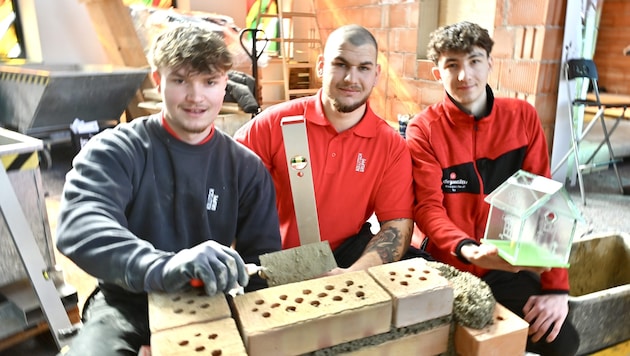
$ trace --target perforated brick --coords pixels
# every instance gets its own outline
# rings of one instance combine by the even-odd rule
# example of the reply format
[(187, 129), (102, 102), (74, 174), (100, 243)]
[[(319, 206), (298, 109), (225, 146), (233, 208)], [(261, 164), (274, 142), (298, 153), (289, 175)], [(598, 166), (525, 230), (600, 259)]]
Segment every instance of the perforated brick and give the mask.
[(231, 312), (225, 296), (221, 293), (211, 297), (207, 295), (201, 290), (193, 290), (186, 293), (174, 294), (152, 293), (148, 295), (150, 329), (152, 333), (163, 330), (186, 325), (222, 319), (231, 317)]
[(448, 281), (440, 275), (438, 271), (426, 265), (426, 260), (419, 258), (415, 258), (368, 268), (368, 273), (392, 296), (394, 309), (392, 324), (396, 327), (403, 327), (451, 314), (453, 306), (453, 290)]
[(234, 320), (230, 318), (210, 322), (188, 325), (153, 333), (151, 339), (151, 356), (172, 356), (209, 355), (213, 356), (228, 355), (247, 355), (244, 345)]
[(523, 355), (525, 352), (526, 343), (529, 324), (518, 316), (498, 303), (497, 302), (493, 315), (493, 324), (481, 329), (474, 329), (458, 325), (456, 326), (454, 339), (456, 352), (461, 356), (486, 356)]
[(235, 312), (249, 356), (264, 355), (300, 354), (389, 331), (392, 311), (392, 302), (388, 293), (365, 271), (360, 271), (273, 287), (236, 296), (233, 301)]

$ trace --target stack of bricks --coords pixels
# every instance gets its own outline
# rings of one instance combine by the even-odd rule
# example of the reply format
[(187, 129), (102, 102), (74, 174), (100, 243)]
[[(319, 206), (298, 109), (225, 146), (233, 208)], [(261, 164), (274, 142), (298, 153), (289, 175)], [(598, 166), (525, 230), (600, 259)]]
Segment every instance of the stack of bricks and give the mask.
[(387, 355), (391, 354), (420, 355), (458, 354), (463, 355), (524, 354), (527, 334), (527, 323), (498, 304), (495, 310), (494, 324), (479, 330), (454, 325), (452, 317), (453, 303), (453, 289), (437, 270), (428, 267), (423, 259), (413, 259), (370, 268), (366, 271), (354, 272), (277, 286), (236, 296), (229, 301), (222, 295), (207, 297), (200, 291), (179, 295), (150, 294), (149, 301), (152, 355), (189, 355), (193, 354), (228, 355), (337, 355)]

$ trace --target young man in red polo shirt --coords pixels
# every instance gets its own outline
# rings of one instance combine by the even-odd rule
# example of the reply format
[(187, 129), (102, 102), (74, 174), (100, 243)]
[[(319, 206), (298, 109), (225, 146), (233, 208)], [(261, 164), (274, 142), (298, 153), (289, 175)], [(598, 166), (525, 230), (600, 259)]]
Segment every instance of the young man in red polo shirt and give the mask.
[[(276, 189), (283, 249), (291, 248), (300, 245), (282, 132), (281, 121), (285, 117), (303, 115), (305, 119), (321, 240), (328, 240), (340, 267), (330, 274), (341, 273), (347, 270), (357, 270), (399, 260), (407, 250), (412, 232), (412, 215), (413, 199), (410, 156), (402, 136), (369, 108), (368, 98), (379, 77), (381, 69), (377, 61), (378, 50), (376, 41), (371, 33), (358, 25), (347, 25), (339, 28), (331, 33), (317, 64), (317, 71), (323, 82), (322, 88), (316, 95), (297, 99), (268, 108), (258, 115), (235, 134), (235, 138), (258, 154), (271, 173)], [(373, 236), (366, 221), (375, 213), (380, 223), (380, 231)]]

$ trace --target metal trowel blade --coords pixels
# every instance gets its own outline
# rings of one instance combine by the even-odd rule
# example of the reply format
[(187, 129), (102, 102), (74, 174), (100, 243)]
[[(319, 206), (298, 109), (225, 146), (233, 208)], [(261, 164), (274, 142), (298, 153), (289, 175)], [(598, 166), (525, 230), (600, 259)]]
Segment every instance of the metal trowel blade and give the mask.
[(337, 267), (335, 260), (328, 241), (322, 241), (308, 244), (293, 248), (266, 254), (260, 256), (261, 265), (269, 286), (274, 286), (306, 280), (318, 277), (331, 270)]

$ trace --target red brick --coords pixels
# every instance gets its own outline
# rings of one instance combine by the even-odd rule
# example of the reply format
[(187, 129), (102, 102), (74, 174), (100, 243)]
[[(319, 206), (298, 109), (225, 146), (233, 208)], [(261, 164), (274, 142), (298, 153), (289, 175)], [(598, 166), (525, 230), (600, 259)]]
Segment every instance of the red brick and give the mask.
[(515, 37), (515, 29), (502, 27), (495, 29), (494, 33), (493, 38), (495, 42), (491, 55), (496, 58), (502, 58), (509, 59), (514, 57)]
[(411, 27), (416, 28), (419, 14), (419, 6), (418, 2), (403, 2), (405, 3), (393, 4), (389, 6), (389, 28), (407, 28)]
[(536, 93), (536, 86), (538, 78), (538, 70), (539, 64), (534, 61), (511, 61), (511, 62), (503, 64), (500, 80), (500, 87), (505, 90), (510, 90), (518, 92), (531, 93)]
[(424, 59), (420, 59), (416, 61), (417, 65), (417, 78), (423, 80), (431, 81), (435, 81), (435, 78), (433, 74), (432, 69), (435, 65), (432, 61)]
[(507, 10), (507, 23), (511, 25), (545, 25), (550, 1), (557, 1), (555, 0), (507, 0), (506, 8)]
[(474, 329), (459, 325), (456, 326), (454, 339), (456, 352), (460, 356), (492, 356), (515, 355), (524, 355), (529, 324), (523, 320), (509, 310), (497, 303), (494, 313), (493, 320), (493, 324), (481, 329)]

